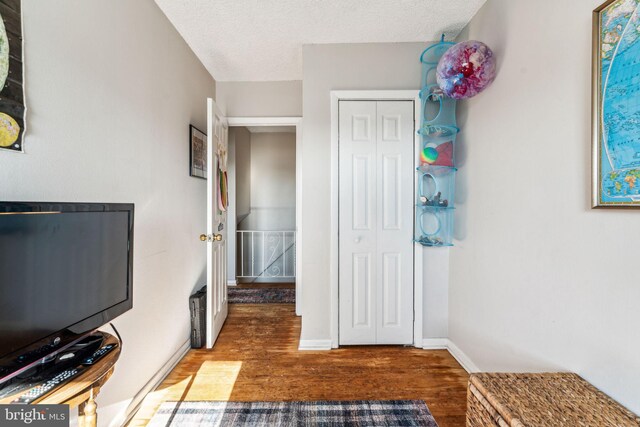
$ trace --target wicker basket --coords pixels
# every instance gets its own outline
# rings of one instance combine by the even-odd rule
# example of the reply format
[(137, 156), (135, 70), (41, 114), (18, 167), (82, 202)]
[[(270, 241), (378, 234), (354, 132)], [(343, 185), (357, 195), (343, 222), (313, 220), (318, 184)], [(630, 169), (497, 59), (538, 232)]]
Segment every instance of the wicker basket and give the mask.
[(467, 426), (472, 427), (498, 426), (503, 427), (613, 427), (640, 426), (640, 418), (620, 405), (577, 375), (568, 373), (522, 374), (474, 374), (470, 376), (468, 392)]

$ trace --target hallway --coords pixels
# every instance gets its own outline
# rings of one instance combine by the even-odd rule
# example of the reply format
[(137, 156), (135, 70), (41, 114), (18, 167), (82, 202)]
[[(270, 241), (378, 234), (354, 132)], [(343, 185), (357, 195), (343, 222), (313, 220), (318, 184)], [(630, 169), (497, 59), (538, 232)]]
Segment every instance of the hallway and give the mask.
[(233, 305), (229, 307), (229, 315), (213, 350), (191, 350), (156, 390), (148, 395), (130, 426), (136, 427), (145, 426), (163, 401), (190, 400), (261, 401), (322, 400), (365, 400), (418, 399), (425, 400), (440, 427), (465, 425), (467, 374), (446, 350), (429, 351), (395, 346), (365, 347), (348, 347), (330, 351), (302, 352), (297, 350), (301, 322), (294, 312), (294, 304)]

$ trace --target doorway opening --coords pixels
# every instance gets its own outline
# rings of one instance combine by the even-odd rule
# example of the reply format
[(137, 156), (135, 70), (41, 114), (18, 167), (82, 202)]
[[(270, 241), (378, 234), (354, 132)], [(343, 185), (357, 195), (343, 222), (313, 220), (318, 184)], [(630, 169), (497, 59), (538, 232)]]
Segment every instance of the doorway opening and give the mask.
[(229, 232), (235, 234), (235, 239), (229, 240), (228, 277), (230, 302), (250, 302), (296, 303), (296, 314), (300, 315), (300, 296), (299, 269), (296, 264), (299, 257), (299, 196), (298, 165), (299, 119), (291, 119), (283, 123), (283, 118), (273, 119), (231, 119), (229, 138)]

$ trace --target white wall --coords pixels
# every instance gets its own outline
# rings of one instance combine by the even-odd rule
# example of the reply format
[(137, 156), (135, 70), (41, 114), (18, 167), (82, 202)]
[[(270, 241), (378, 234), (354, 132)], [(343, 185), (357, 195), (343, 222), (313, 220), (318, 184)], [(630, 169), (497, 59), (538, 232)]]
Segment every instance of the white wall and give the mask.
[(235, 132), (234, 128), (230, 128), (228, 134), (227, 179), (228, 177), (228, 197), (227, 220), (227, 249), (228, 253), (227, 260), (227, 280), (229, 284), (236, 284), (236, 251), (237, 241), (236, 236), (237, 226), (236, 222), (237, 198), (236, 188), (237, 184), (236, 173), (236, 153)]
[(235, 160), (236, 182), (236, 217), (243, 217), (250, 214), (251, 210), (251, 197), (252, 193), (251, 176), (251, 134), (245, 127), (235, 127), (230, 130), (234, 135), (235, 143)]
[(448, 337), (449, 313), (448, 307), (449, 289), (448, 285), (449, 279), (450, 248), (446, 247), (422, 247), (423, 255), (423, 339), (439, 339)]
[(237, 283), (237, 258), (236, 254), (237, 248), (237, 225), (239, 220), (249, 215), (251, 211), (251, 135), (245, 127), (230, 127), (229, 133), (228, 177), (229, 185), (228, 234), (227, 280), (231, 284)]
[[(307, 45), (303, 47), (303, 119), (302, 178), (303, 203), (302, 228), (304, 236), (302, 258), (298, 264), (302, 270), (303, 283), (302, 320), (302, 340), (330, 340), (330, 313), (329, 239), (326, 232), (330, 229), (330, 146), (331, 139), (330, 90), (409, 89), (419, 89), (421, 70), (419, 59), (420, 55), (428, 43), (389, 43), (378, 44)], [(446, 302), (447, 276), (440, 271), (447, 268), (446, 252), (438, 252), (433, 259), (425, 253), (426, 272), (431, 272), (425, 278), (425, 298), (437, 298)], [(434, 303), (430, 299), (427, 305), (431, 311), (425, 315), (425, 337), (441, 338), (447, 335), (446, 305)]]
[(640, 211), (590, 210), (590, 154), (591, 12), (602, 0), (529, 1), (523, 0), (488, 0), (461, 38), (483, 40), (496, 51), (500, 70), (495, 84), (477, 98), (460, 103), (461, 150), (457, 208), (457, 243), (451, 250), (450, 337), (482, 370), (567, 370), (576, 372), (634, 411), (640, 414), (640, 284), (636, 278), (638, 264), (636, 247), (640, 237)]
[(188, 127), (190, 123), (202, 129), (206, 128), (206, 97), (215, 95), (215, 82), (152, 0), (58, 0), (54, 2), (23, 0), (28, 131), (25, 143), (26, 154), (0, 152), (0, 200), (127, 202), (135, 202), (134, 308), (114, 321), (124, 340), (123, 351), (114, 374), (99, 395), (100, 425), (106, 425), (124, 411), (132, 398), (189, 338), (188, 295), (205, 281), (205, 248), (197, 237), (205, 230), (206, 202), (205, 180), (188, 177)]
[(302, 115), (302, 81), (271, 81), (269, 82), (216, 82), (217, 102), (228, 117), (298, 117)]
[(246, 219), (242, 221), (240, 229), (247, 230), (295, 230), (296, 184), (296, 133), (270, 133), (251, 133), (251, 162), (250, 166), (251, 182), (251, 213)]

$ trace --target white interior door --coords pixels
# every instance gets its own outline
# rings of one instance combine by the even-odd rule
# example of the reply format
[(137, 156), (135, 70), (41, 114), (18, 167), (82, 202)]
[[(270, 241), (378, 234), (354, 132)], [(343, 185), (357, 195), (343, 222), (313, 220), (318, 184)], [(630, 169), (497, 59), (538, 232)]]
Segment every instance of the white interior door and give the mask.
[(413, 263), (414, 103), (410, 101), (339, 101), (339, 344), (411, 344), (413, 340)]
[(228, 145), (228, 122), (213, 100), (209, 98), (207, 103), (208, 109), (207, 140), (207, 282), (207, 348), (212, 348), (226, 319), (228, 311), (227, 290), (227, 205), (228, 199), (226, 181)]

